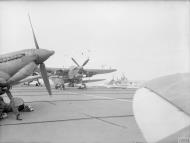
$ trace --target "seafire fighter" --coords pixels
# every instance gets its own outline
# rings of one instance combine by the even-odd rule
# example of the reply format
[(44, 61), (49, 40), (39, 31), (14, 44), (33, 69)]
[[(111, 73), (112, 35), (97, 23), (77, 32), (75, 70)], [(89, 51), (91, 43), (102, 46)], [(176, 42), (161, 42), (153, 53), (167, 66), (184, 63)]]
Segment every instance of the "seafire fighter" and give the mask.
[[(97, 74), (101, 74), (110, 73), (116, 71), (116, 69), (84, 69), (84, 67), (89, 61), (89, 59), (86, 60), (82, 65), (82, 66), (79, 65), (74, 58), (71, 58), (72, 60), (77, 66), (74, 66), (70, 68), (63, 68), (65, 69), (59, 68), (48, 68), (47, 66), (47, 72), (55, 76), (53, 76), (51, 77), (53, 81), (59, 81), (55, 79), (57, 78), (61, 79), (61, 81), (59, 80), (63, 88), (65, 83), (70, 83), (68, 84), (70, 87), (74, 87), (75, 84), (80, 84), (80, 87), (78, 88), (86, 88), (86, 83), (91, 82), (95, 82), (105, 80), (103, 79), (99, 79), (87, 80), (83, 80), (84, 77), (91, 77)], [(58, 84), (57, 82), (56, 85)]]
[(12, 109), (15, 114), (17, 119), (21, 119), (20, 114), (16, 106), (15, 105), (15, 101), (10, 91), (12, 85), (17, 84), (28, 76), (32, 74), (35, 68), (39, 65), (40, 65), (40, 69), (42, 77), (49, 94), (51, 95), (51, 90), (45, 66), (43, 62), (47, 60), (50, 56), (54, 54), (54, 51), (52, 51), (44, 49), (40, 49), (37, 42), (34, 32), (31, 22), (30, 17), (29, 18), (31, 26), (36, 49), (28, 49), (15, 52), (3, 55), (0, 56), (0, 86), (1, 94), (2, 94), (6, 93), (10, 100), (11, 105), (10, 103)]

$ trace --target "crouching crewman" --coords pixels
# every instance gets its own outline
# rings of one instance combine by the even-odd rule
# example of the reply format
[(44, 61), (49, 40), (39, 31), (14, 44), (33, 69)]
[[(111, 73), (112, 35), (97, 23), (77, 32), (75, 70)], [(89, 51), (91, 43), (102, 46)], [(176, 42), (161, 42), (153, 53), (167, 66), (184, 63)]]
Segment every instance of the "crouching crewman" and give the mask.
[[(3, 98), (4, 97), (0, 96), (0, 120), (5, 118), (7, 117), (7, 113), (10, 112), (14, 111), (12, 109), (11, 103), (12, 104), (14, 104), (18, 110), (18, 111), (25, 112), (31, 112), (35, 110), (30, 106), (28, 105), (25, 105), (23, 99), (19, 98), (15, 97), (17, 98), (13, 98), (13, 101), (9, 103), (6, 103)], [(21, 115), (20, 117), (20, 113), (19, 115), (18, 113), (17, 120), (22, 120)]]

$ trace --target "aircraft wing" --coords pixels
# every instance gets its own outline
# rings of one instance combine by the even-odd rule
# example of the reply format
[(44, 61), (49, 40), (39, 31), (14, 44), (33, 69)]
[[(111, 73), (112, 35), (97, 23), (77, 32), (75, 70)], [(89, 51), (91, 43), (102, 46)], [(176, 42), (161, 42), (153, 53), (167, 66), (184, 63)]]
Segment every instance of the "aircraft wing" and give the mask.
[(90, 80), (83, 80), (83, 84), (84, 83), (96, 82), (106, 80), (104, 79), (92, 79)]
[(90, 77), (97, 74), (102, 74), (109, 73), (117, 71), (116, 69), (84, 69), (85, 73), (86, 73), (87, 77)]
[(190, 141), (190, 131), (189, 133), (190, 127), (190, 73), (184, 73), (182, 74), (177, 74), (161, 77), (150, 81), (144, 84), (144, 86), (136, 91), (133, 101), (133, 109), (136, 121), (140, 128), (147, 142), (184, 142), (184, 140)]

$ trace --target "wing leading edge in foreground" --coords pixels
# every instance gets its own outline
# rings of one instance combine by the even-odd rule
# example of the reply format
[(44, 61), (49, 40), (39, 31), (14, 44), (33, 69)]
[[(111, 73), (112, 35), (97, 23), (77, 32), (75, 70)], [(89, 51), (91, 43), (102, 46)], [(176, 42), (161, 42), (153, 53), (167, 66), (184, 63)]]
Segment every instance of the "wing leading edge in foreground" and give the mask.
[(190, 73), (186, 73), (182, 74), (176, 74), (158, 78), (145, 83), (143, 87), (137, 90), (134, 97), (133, 102), (133, 109), (136, 121), (142, 132), (147, 142), (178, 142), (179, 140), (188, 139), (190, 140), (190, 96), (189, 97), (190, 89)]

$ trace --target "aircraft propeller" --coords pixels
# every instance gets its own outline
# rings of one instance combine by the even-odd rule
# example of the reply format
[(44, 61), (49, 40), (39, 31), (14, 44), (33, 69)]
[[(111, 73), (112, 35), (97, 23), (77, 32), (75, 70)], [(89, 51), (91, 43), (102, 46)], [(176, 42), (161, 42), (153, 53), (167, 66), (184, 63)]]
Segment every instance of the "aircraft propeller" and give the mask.
[(82, 65), (82, 66), (79, 65), (74, 58), (71, 58), (72, 60), (77, 66), (79, 70), (79, 73), (84, 74), (82, 73), (86, 73), (85, 72), (83, 68), (89, 61), (89, 57)]
[[(44, 63), (42, 62), (38, 63), (40, 64), (40, 70), (42, 77), (43, 80), (46, 88), (50, 96), (51, 95), (52, 95), (51, 89), (49, 81), (47, 74), (46, 68)], [(31, 21), (30, 15), (28, 14), (29, 19), (32, 31), (34, 41), (36, 49), (40, 49), (35, 35), (33, 27)]]
[(83, 63), (82, 67), (84, 67), (89, 61), (89, 59), (88, 59)]
[(74, 58), (71, 58), (74, 63), (79, 67), (81, 66), (76, 62), (76, 60)]

